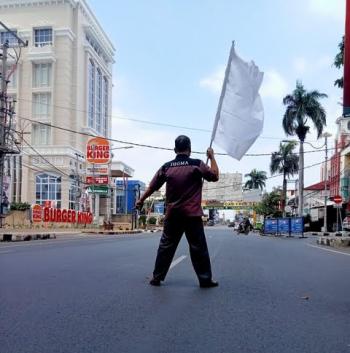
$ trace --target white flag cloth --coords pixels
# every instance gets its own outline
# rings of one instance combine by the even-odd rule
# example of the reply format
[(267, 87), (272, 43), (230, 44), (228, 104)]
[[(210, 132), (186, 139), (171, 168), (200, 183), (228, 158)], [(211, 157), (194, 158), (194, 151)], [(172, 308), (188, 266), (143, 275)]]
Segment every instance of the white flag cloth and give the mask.
[(224, 82), (214, 125), (212, 140), (234, 158), (240, 160), (252, 145), (261, 133), (263, 128), (264, 114), (263, 106), (259, 91), (263, 78), (263, 74), (253, 62), (248, 63), (239, 58), (234, 49), (234, 44), (232, 44), (229, 60), (226, 70)]

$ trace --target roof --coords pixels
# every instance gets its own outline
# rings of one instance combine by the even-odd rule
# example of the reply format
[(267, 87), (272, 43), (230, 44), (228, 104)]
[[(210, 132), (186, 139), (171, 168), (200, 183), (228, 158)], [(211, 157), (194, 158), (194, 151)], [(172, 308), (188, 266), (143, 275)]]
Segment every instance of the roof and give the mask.
[[(325, 182), (323, 181), (317, 183), (304, 188), (304, 190), (317, 191), (321, 191), (325, 189)], [(330, 186), (329, 180), (327, 183), (327, 190), (329, 190)]]

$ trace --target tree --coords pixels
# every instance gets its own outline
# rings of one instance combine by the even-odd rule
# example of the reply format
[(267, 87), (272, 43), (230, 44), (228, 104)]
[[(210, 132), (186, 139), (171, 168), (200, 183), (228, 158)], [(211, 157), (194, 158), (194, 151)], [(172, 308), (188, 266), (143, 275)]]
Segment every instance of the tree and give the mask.
[(299, 80), (294, 91), (283, 99), (283, 103), (286, 107), (286, 111), (283, 118), (283, 128), (286, 134), (292, 136), (296, 134), (300, 142), (299, 151), (299, 215), (302, 216), (304, 179), (304, 143), (306, 136), (310, 129), (308, 125), (309, 119), (310, 119), (317, 131), (317, 139), (321, 136), (323, 129), (326, 124), (326, 114), (324, 109), (319, 100), (328, 96), (315, 90), (311, 91), (307, 91)]
[(294, 175), (298, 172), (298, 156), (294, 152), (297, 142), (289, 142), (287, 143), (280, 143), (279, 151), (272, 153), (271, 157), (270, 170), (272, 175), (277, 174), (275, 173), (283, 174), (283, 186), (281, 196), (281, 207), (284, 215), (284, 209), (286, 204), (287, 182), (287, 178)]
[[(340, 69), (343, 67), (344, 63), (344, 49), (345, 43), (344, 45), (345, 35), (344, 37), (343, 35), (342, 40), (338, 45), (339, 51), (335, 57), (334, 62), (334, 66), (339, 69)], [(334, 85), (340, 87), (338, 88), (343, 88), (343, 75), (341, 78), (337, 79), (334, 83)]]
[(281, 191), (280, 189), (274, 189), (272, 192), (268, 193), (267, 192), (262, 196), (262, 200), (254, 207), (254, 209), (256, 213), (264, 216), (264, 218), (267, 216), (276, 217), (280, 217), (281, 215), (280, 207)]
[(265, 182), (267, 178), (266, 173), (265, 171), (259, 171), (255, 169), (254, 169), (249, 173), (244, 176), (251, 178), (245, 182), (245, 188), (252, 189), (261, 189), (261, 190), (265, 187), (266, 183)]

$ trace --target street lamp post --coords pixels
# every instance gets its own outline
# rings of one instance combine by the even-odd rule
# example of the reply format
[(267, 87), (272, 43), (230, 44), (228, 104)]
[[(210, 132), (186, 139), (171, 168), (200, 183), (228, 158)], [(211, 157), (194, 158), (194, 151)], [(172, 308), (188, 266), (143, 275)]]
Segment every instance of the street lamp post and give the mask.
[(328, 138), (332, 136), (330, 133), (326, 132), (321, 135), (325, 138), (325, 159), (324, 178), (324, 193), (325, 191), (324, 200), (324, 232), (327, 232), (327, 201), (328, 197), (327, 194), (328, 168)]
[(300, 144), (299, 155), (299, 174), (298, 195), (298, 216), (301, 217), (303, 216), (303, 205), (304, 199), (303, 201), (304, 183), (304, 145), (305, 143), (311, 146), (312, 148), (317, 149), (323, 148), (325, 145), (318, 147), (313, 146), (310, 142), (293, 140), (282, 140), (282, 142), (287, 142), (285, 143), (291, 142), (295, 142)]

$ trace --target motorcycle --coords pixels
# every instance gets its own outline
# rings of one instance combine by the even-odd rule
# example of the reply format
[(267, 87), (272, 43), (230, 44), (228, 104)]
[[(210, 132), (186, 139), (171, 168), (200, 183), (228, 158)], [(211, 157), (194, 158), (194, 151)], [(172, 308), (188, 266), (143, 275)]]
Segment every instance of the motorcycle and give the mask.
[(243, 234), (248, 235), (249, 233), (252, 229), (252, 228), (251, 224), (246, 224), (245, 222), (241, 222), (239, 225), (237, 232), (239, 234)]

